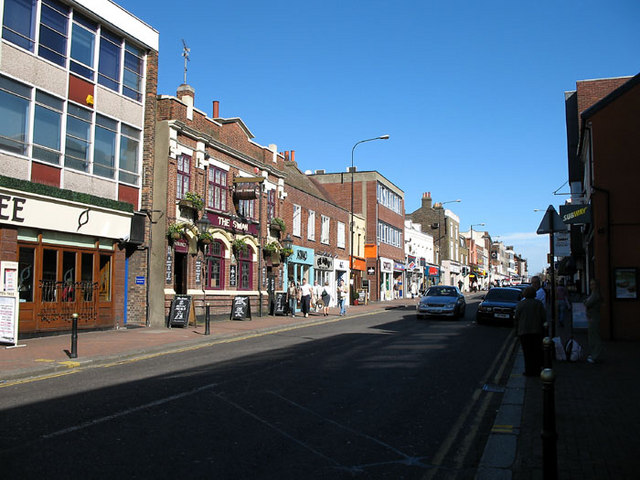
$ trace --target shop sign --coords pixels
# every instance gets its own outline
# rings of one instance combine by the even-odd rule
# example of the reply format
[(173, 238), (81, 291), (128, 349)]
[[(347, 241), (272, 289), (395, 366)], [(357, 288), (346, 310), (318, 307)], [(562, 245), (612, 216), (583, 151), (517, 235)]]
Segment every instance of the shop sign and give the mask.
[(179, 253), (188, 253), (188, 243), (186, 240), (182, 239), (177, 239), (173, 241), (173, 245), (176, 252)]
[(233, 287), (237, 286), (237, 265), (232, 264), (229, 268), (229, 285)]
[(167, 284), (171, 284), (172, 280), (172, 250), (171, 246), (167, 246), (166, 265), (166, 271), (165, 280)]
[(17, 226), (101, 237), (116, 238), (124, 238), (130, 235), (133, 214), (109, 209), (92, 205), (87, 205), (56, 198), (38, 196), (30, 193), (0, 189), (0, 222)]
[(404, 271), (405, 269), (405, 265), (401, 263), (395, 262), (394, 263), (394, 270), (399, 271)]
[(315, 261), (314, 265), (315, 269), (326, 271), (333, 271), (333, 258), (328, 256), (316, 255), (315, 257)]
[(375, 274), (375, 269), (374, 267), (371, 267), (367, 268), (367, 275), (372, 276), (376, 275)]
[(587, 224), (591, 223), (591, 205), (587, 204), (580, 205), (560, 205), (560, 215), (563, 223), (568, 224)]
[(237, 233), (250, 234), (256, 236), (259, 234), (259, 224), (252, 222), (248, 222), (236, 217), (236, 218), (226, 215), (208, 212), (207, 215), (212, 227), (218, 227), (226, 231)]
[(308, 248), (300, 247), (293, 246), (293, 253), (288, 259), (289, 263), (297, 263), (310, 265), (314, 265), (314, 250)]
[(355, 258), (352, 259), (353, 264), (352, 265), (352, 269), (362, 271), (366, 270), (366, 264), (365, 260), (358, 258), (353, 257)]
[(380, 261), (380, 268), (382, 272), (390, 273), (393, 272), (393, 268), (394, 262), (390, 259), (382, 258), (381, 256)]
[(336, 260), (335, 265), (335, 269), (338, 270), (343, 271), (347, 271), (348, 269), (348, 262), (345, 260)]
[(570, 232), (556, 232), (553, 239), (554, 243), (554, 255), (557, 257), (563, 257), (571, 255), (570, 242)]
[(197, 259), (195, 263), (195, 282), (198, 286), (201, 282), (202, 264), (202, 263), (200, 259)]
[(431, 276), (438, 276), (439, 274), (439, 269), (440, 268), (431, 266), (429, 267), (428, 268), (428, 275)]

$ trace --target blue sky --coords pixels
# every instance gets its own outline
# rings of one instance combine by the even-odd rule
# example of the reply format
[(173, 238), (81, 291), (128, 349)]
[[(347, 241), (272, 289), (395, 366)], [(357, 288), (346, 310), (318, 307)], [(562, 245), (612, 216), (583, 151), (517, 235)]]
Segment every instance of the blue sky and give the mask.
[(486, 223), (485, 229), (528, 259), (530, 272), (535, 273), (545, 268), (549, 237), (534, 234), (544, 213), (533, 211), (563, 204), (567, 196), (553, 195), (567, 180), (564, 92), (575, 89), (576, 80), (634, 75), (640, 71), (639, 3), (635, 0), (515, 2), (511, 1), (348, 1), (265, 1), (215, 2), (211, 0), (117, 0), (119, 4), (160, 32), (159, 93), (173, 95), (183, 80), (182, 38), (191, 49), (187, 78), (196, 91), (196, 106), (211, 116), (213, 99), (220, 101), (220, 116), (242, 118), (261, 145), (277, 144), (279, 151), (294, 150), (300, 170), (344, 171), (351, 161), (351, 149), (357, 141), (389, 133), (391, 139), (358, 145), (354, 164), (361, 170), (377, 170), (405, 192), (406, 212), (419, 208), (423, 192), (430, 191), (435, 202), (462, 199), (448, 207), (460, 217), (462, 231), (471, 224)]

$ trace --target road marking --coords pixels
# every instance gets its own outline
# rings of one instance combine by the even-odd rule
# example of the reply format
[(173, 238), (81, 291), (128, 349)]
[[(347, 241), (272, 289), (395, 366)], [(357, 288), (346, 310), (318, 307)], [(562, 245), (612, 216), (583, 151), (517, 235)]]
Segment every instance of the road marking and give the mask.
[(61, 365), (65, 366), (69, 368), (76, 368), (80, 366), (81, 364), (80, 362), (76, 361), (64, 361), (62, 362), (58, 362), (59, 365)]
[(51, 363), (55, 362), (55, 360), (51, 359), (35, 359), (34, 361), (36, 362)]
[(70, 427), (47, 434), (41, 436), (42, 439), (48, 439), (74, 432), (111, 420), (134, 413), (139, 411), (157, 406), (176, 400), (199, 393), (217, 386), (217, 383), (212, 383), (194, 389), (141, 405), (134, 407), (106, 416), (98, 418)]
[(510, 434), (514, 433), (514, 429), (513, 425), (500, 425), (494, 424), (491, 430), (492, 433), (505, 433)]

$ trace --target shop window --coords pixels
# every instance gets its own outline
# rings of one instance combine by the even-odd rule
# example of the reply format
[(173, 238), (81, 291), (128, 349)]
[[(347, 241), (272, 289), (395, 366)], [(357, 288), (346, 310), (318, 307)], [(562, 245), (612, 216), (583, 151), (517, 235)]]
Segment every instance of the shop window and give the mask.
[(42, 302), (56, 302), (56, 286), (58, 267), (58, 253), (56, 250), (48, 249), (43, 249), (42, 272), (42, 279), (41, 283), (42, 289)]
[(32, 156), (37, 159), (57, 165), (60, 161), (61, 133), (63, 101), (46, 93), (37, 90), (34, 117), (33, 140), (33, 147)]
[(134, 185), (138, 185), (139, 173), (138, 175), (139, 157), (140, 131), (121, 123), (120, 148), (119, 168), (120, 166), (119, 180), (125, 183)]
[(223, 245), (220, 241), (215, 241), (207, 246), (205, 253), (207, 265), (206, 268), (206, 280), (205, 278), (207, 288), (212, 289), (222, 289), (224, 286), (224, 255), (225, 249)]
[(112, 90), (118, 92), (120, 87), (120, 68), (122, 44), (122, 39), (106, 30), (102, 28), (100, 39), (100, 48), (98, 70), (98, 83)]
[(208, 171), (208, 198), (207, 207), (224, 212), (227, 208), (227, 173), (225, 170), (211, 166)]
[(88, 171), (90, 149), (89, 148), (92, 112), (69, 103), (68, 107), (66, 145), (65, 152), (65, 166), (77, 170)]
[(18, 276), (19, 294), (20, 302), (34, 302), (34, 283), (35, 261), (35, 249), (31, 247), (19, 247), (19, 267)]
[(98, 291), (99, 301), (103, 302), (107, 302), (111, 301), (111, 278), (112, 280), (111, 263), (112, 257), (109, 255), (100, 255), (99, 274)]
[(95, 33), (97, 29), (97, 25), (84, 17), (74, 12), (74, 21), (72, 26), (70, 70), (92, 81), (94, 80), (94, 62), (95, 40)]
[(93, 299), (93, 265), (94, 255), (90, 253), (82, 253), (81, 260), (81, 273), (82, 299), (86, 302), (91, 302)]
[(176, 181), (177, 185), (176, 198), (179, 200), (183, 198), (185, 194), (189, 191), (190, 185), (190, 163), (191, 157), (188, 155), (182, 154), (177, 156), (177, 177)]
[(67, 35), (69, 11), (69, 7), (62, 4), (54, 0), (43, 0), (41, 8), (38, 55), (61, 66), (65, 66), (66, 61), (67, 39)]
[(34, 42), (34, 20), (36, 8), (35, 4), (35, 0), (4, 0), (3, 27), (2, 37), (12, 43), (33, 52)]
[(251, 248), (247, 248), (246, 251), (240, 251), (238, 261), (239, 278), (238, 287), (239, 290), (251, 290), (252, 280), (252, 261), (253, 251)]
[(27, 86), (6, 77), (0, 76), (0, 145), (3, 149), (20, 154), (26, 154), (29, 110), (29, 105), (31, 93), (31, 89)]

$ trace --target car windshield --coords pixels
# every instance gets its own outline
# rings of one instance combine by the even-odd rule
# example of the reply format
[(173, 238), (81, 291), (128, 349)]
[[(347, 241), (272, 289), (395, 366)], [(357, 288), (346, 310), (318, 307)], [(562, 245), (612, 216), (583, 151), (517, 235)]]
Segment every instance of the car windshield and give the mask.
[(486, 300), (497, 301), (507, 301), (518, 302), (521, 297), (520, 291), (513, 289), (506, 289), (492, 288), (487, 294), (485, 298)]
[(443, 288), (439, 287), (437, 288), (433, 287), (428, 290), (426, 295), (429, 296), (457, 296), (457, 294), (455, 288)]

